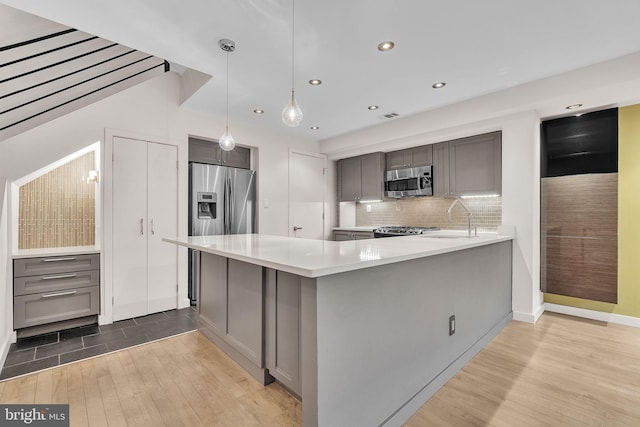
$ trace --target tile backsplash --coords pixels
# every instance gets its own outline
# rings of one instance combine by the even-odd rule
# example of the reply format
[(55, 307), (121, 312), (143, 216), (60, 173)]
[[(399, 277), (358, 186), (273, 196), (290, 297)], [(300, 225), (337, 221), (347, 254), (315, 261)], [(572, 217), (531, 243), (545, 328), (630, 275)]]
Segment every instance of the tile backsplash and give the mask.
[(45, 248), (95, 245), (95, 202), (96, 184), (87, 182), (89, 170), (94, 169), (95, 160), (94, 152), (89, 152), (19, 187), (19, 249)]
[[(400, 225), (415, 226), (434, 226), (450, 229), (467, 229), (467, 216), (465, 211), (459, 204), (453, 208), (451, 223), (448, 218), (447, 211), (454, 199), (435, 197), (418, 197), (375, 203), (356, 203), (356, 226)], [(496, 231), (501, 224), (502, 202), (500, 195), (495, 197), (471, 198), (462, 199), (463, 203), (472, 212), (471, 223), (472, 227), (477, 227), (478, 231)], [(371, 212), (367, 212), (367, 205), (371, 208)]]

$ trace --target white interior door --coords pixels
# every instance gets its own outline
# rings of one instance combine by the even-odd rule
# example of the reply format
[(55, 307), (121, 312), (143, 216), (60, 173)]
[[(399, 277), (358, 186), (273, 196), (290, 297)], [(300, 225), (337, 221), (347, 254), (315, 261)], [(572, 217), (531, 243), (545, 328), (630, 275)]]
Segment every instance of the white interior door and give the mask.
[(147, 142), (126, 138), (114, 137), (113, 142), (112, 186), (113, 198), (112, 216), (113, 224), (112, 236), (113, 240), (113, 320), (115, 321), (147, 314), (147, 235), (148, 231), (147, 216)]
[(177, 212), (178, 183), (177, 164), (177, 147), (163, 144), (148, 143), (148, 218), (149, 224), (148, 245), (148, 312), (153, 313), (177, 308), (177, 246), (162, 241), (163, 237), (177, 237), (177, 225), (178, 221)]
[(313, 239), (324, 239), (324, 228), (325, 168), (326, 158), (320, 154), (295, 152), (291, 151), (289, 158), (289, 201), (290, 205), (289, 226), (289, 236)]

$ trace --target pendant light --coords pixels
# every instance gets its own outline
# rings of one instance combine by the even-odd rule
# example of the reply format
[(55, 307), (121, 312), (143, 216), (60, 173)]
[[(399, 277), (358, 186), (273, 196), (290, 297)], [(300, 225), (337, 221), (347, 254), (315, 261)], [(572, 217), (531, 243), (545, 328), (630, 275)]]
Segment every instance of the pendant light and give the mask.
[(294, 24), (295, 18), (295, 0), (292, 0), (292, 33), (291, 56), (292, 59), (291, 64), (291, 97), (288, 103), (282, 112), (282, 119), (285, 124), (291, 127), (295, 127), (299, 125), (303, 118), (303, 114), (295, 99), (294, 88), (294, 64), (295, 28)]
[(219, 46), (226, 54), (226, 66), (227, 70), (226, 77), (226, 120), (225, 131), (219, 140), (220, 148), (225, 151), (232, 151), (235, 146), (235, 141), (229, 131), (228, 123), (229, 119), (229, 53), (235, 51), (235, 41), (228, 39), (221, 39), (219, 42)]

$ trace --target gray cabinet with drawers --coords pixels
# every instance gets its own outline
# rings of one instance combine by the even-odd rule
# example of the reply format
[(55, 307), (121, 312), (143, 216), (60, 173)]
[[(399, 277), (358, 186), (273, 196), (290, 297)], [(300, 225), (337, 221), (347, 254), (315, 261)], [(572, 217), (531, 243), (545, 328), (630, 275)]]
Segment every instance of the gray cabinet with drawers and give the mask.
[(72, 255), (14, 259), (14, 329), (18, 330), (18, 336), (27, 336), (95, 322), (100, 306), (100, 260), (99, 254), (84, 254), (80, 255)]

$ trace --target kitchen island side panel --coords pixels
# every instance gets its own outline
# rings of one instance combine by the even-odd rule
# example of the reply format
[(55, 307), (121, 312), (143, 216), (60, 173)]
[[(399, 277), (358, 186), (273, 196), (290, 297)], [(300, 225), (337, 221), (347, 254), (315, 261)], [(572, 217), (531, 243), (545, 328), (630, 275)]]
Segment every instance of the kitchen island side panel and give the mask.
[[(451, 253), (317, 278), (317, 417), (319, 426), (346, 426), (401, 425), (405, 420), (403, 406), (420, 404), (428, 398), (422, 391), (456, 360), (478, 346), (474, 346), (511, 315), (511, 241)], [(455, 333), (449, 336), (449, 317), (456, 315)]]

